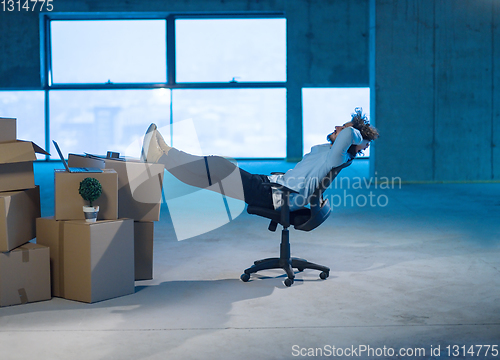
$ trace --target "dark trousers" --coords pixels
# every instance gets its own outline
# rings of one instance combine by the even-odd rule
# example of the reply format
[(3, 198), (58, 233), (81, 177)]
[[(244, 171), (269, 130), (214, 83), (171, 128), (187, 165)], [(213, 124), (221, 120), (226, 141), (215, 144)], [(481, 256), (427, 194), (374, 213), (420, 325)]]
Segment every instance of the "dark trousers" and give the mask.
[(267, 176), (263, 175), (252, 174), (238, 167), (236, 163), (220, 156), (198, 156), (190, 154), (171, 148), (166, 155), (163, 155), (159, 160), (171, 174), (184, 183), (193, 186), (214, 191), (226, 196), (245, 201), (249, 205), (264, 207), (273, 209), (272, 192), (270, 187), (263, 186), (264, 183), (269, 182)]

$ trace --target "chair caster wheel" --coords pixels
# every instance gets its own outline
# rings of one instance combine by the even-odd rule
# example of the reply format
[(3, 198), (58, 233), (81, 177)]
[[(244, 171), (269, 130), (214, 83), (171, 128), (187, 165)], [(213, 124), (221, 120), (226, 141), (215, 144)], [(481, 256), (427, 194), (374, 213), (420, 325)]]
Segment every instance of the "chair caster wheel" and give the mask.
[(240, 279), (244, 282), (248, 282), (250, 278), (250, 275), (245, 273), (241, 275)]
[(299, 272), (303, 272), (304, 270), (304, 268), (297, 268)]
[(319, 275), (322, 280), (324, 280), (329, 277), (329, 273), (324, 271), (319, 274), (321, 275)]
[(289, 278), (287, 278), (284, 282), (285, 286), (289, 287), (293, 284), (294, 280)]

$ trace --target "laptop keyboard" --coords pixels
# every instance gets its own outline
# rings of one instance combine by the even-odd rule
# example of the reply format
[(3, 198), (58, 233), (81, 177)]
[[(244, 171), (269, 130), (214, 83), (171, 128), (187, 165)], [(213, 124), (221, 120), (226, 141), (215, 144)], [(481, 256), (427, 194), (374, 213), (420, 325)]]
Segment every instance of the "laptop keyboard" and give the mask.
[(92, 172), (100, 172), (96, 169), (86, 168), (82, 168), (80, 167), (78, 168), (70, 168), (70, 171), (73, 173)]

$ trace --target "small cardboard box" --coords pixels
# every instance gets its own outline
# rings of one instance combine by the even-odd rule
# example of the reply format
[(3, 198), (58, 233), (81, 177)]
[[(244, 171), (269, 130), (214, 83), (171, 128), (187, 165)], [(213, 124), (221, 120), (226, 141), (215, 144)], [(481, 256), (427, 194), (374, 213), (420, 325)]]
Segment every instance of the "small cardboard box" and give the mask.
[(91, 303), (134, 293), (134, 224), (132, 219), (121, 219), (113, 221), (98, 221), (94, 223), (89, 223), (82, 220), (64, 222), (64, 297), (68, 299)]
[(154, 222), (144, 222), (134, 221), (134, 237), (135, 259), (135, 280), (151, 280), (153, 277), (153, 251), (154, 229)]
[(70, 173), (64, 170), (55, 170), (55, 220), (76, 220), (85, 219), (83, 211), (83, 206), (89, 204), (80, 195), (78, 191), (81, 181), (88, 177), (96, 178), (101, 183), (102, 189), (102, 194), (97, 200), (93, 202), (94, 207), (99, 205), (98, 220), (114, 220), (118, 219), (118, 175), (113, 169), (104, 169), (102, 173)]
[(17, 139), (16, 119), (10, 118), (0, 118), (0, 142), (13, 141)]
[(139, 221), (159, 221), (162, 196), (162, 191), (164, 171), (164, 166), (161, 164), (155, 164), (129, 160), (125, 161), (112, 159), (105, 159), (105, 167), (108, 169), (113, 169), (118, 173), (119, 191), (119, 218), (130, 218)]
[(32, 240), (36, 235), (36, 218), (40, 217), (40, 199), (39, 186), (35, 188), (21, 191), (1, 192), (0, 195), (0, 252), (4, 252), (9, 251)]
[(0, 191), (4, 191), (21, 190), (35, 187), (34, 178), (33, 163), (36, 159), (36, 153), (49, 155), (47, 152), (32, 142), (27, 141), (15, 140), (17, 141), (0, 142)]
[(98, 167), (103, 165), (98, 161), (104, 161), (104, 167), (108, 169), (114, 169), (118, 174), (118, 204), (119, 208), (118, 215), (119, 218), (129, 218), (139, 221), (159, 221), (162, 196), (162, 191), (164, 172), (164, 167), (162, 164), (146, 163), (136, 160), (130, 159), (119, 159), (97, 158), (79, 155), (70, 154), (68, 162), (69, 166), (90, 167)]
[(50, 263), (49, 248), (38, 244), (27, 243), (9, 252), (0, 253), (0, 306), (5, 306), (21, 304), (38, 301), (47, 300), (51, 299), (50, 278)]
[(64, 297), (64, 264), (63, 260), (64, 256), (64, 240), (63, 231), (64, 221), (57, 221), (53, 217), (36, 218), (36, 243), (42, 245), (49, 247), (50, 251), (50, 267), (52, 296), (57, 297)]

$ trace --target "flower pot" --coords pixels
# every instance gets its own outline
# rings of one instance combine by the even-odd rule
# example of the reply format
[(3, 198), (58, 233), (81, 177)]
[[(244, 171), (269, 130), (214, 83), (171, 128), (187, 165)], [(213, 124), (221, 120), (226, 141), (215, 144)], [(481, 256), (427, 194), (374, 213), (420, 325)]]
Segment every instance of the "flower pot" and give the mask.
[(97, 217), (99, 209), (99, 206), (92, 206), (94, 207), (88, 206), (83, 206), (83, 209), (85, 217), (86, 222), (96, 222)]

